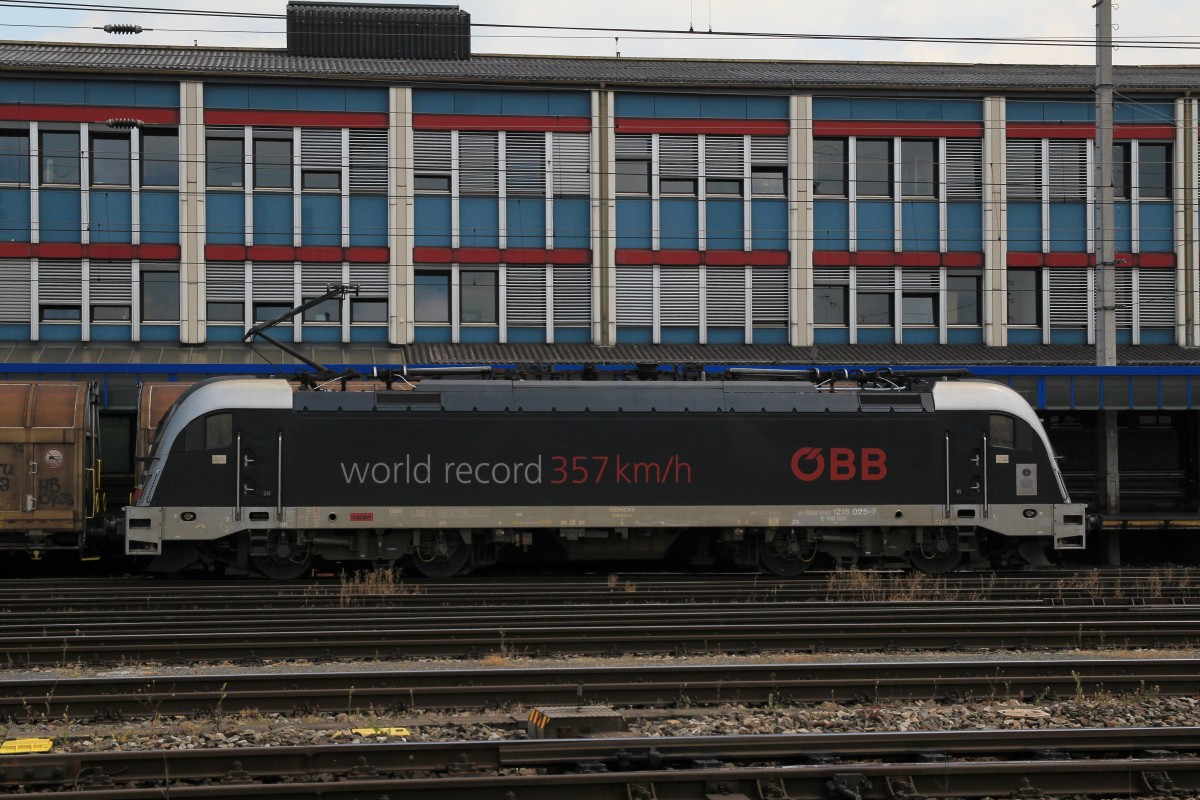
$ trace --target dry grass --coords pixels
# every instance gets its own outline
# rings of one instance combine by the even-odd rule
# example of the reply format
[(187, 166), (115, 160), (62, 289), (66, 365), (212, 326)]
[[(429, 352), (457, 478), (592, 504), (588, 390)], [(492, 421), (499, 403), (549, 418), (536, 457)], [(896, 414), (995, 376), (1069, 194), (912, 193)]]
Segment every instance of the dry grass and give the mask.
[(422, 594), (424, 590), (419, 586), (406, 583), (402, 578), (402, 570), (392, 567), (380, 569), (357, 571), (348, 574), (344, 571), (339, 574), (338, 598), (340, 607), (347, 607), (364, 603), (366, 599), (390, 596), (410, 596)]
[(953, 586), (947, 578), (927, 575), (919, 572), (891, 573), (850, 568), (837, 570), (829, 574), (826, 583), (826, 601), (850, 600), (861, 601), (976, 600), (988, 599), (995, 584), (995, 578), (990, 576), (981, 580), (978, 587), (963, 587), (960, 582)]

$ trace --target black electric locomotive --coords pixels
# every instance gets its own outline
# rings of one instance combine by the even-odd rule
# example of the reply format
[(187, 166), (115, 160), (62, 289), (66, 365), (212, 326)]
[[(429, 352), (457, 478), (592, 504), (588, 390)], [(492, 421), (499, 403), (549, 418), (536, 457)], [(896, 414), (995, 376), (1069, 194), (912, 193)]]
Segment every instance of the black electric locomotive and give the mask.
[(965, 562), (1041, 561), (1043, 549), (1067, 550), (1085, 547), (1085, 508), (1069, 499), (1046, 434), (1030, 406), (1008, 387), (981, 380), (917, 381), (889, 391), (772, 381), (616, 382), (427, 381), (414, 386), (354, 392), (299, 391), (282, 379), (216, 378), (196, 385), (180, 398), (161, 424), (135, 504), (126, 509), (126, 552), (155, 555), (160, 569), (224, 565), (282, 578), (303, 574), (315, 560), (389, 562), (404, 559), (425, 576), (450, 576), (496, 560), (505, 547), (548, 547), (565, 559), (655, 559), (679, 553), (699, 561), (719, 557), (781, 575), (797, 574), (819, 559), (845, 565), (868, 561), (942, 572)]

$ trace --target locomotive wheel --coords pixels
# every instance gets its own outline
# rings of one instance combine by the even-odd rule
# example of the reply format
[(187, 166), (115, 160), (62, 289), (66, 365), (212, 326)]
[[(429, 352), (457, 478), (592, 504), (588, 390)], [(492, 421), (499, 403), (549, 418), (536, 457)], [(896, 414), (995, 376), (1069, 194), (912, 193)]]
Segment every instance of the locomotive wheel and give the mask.
[(760, 548), (760, 564), (765, 571), (780, 577), (795, 577), (807, 571), (814, 561), (817, 551), (815, 545), (804, 541), (804, 537), (790, 531), (787, 535), (778, 535), (769, 542), (763, 542)]
[(294, 552), (288, 555), (283, 555), (276, 553), (264, 556), (251, 555), (249, 559), (251, 566), (262, 575), (267, 578), (275, 580), (293, 580), (299, 578), (309, 571), (313, 563), (312, 555), (306, 551), (302, 553)]
[(953, 532), (938, 530), (933, 532), (931, 540), (919, 541), (909, 553), (910, 562), (914, 568), (926, 574), (937, 575), (946, 573), (956, 568), (962, 560), (963, 555), (957, 546), (956, 536)]
[(427, 531), (421, 533), (411, 561), (416, 571), (429, 578), (436, 579), (448, 578), (466, 571), (471, 559), (471, 549), (458, 531)]

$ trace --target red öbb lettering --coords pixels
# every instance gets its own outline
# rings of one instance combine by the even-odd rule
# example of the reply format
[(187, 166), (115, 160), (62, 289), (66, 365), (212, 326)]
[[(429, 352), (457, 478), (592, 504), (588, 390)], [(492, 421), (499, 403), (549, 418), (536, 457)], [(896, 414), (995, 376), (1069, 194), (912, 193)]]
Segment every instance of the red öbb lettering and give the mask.
[(822, 448), (806, 447), (798, 448), (793, 454), (790, 462), (791, 470), (797, 479), (806, 482), (812, 482), (826, 476), (832, 481), (847, 481), (857, 479), (863, 481), (879, 481), (887, 476), (886, 451), (881, 448), (867, 447), (856, 451), (852, 448), (836, 447), (829, 448), (827, 460)]

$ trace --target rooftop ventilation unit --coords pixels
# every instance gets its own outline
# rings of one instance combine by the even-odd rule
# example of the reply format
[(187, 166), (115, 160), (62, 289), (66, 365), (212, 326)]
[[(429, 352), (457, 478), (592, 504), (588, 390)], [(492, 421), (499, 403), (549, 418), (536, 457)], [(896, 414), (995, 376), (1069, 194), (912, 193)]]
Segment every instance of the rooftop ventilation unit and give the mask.
[(470, 58), (470, 15), (455, 6), (403, 5), (309, 2), (293, 0), (287, 5), (287, 49), (290, 55), (321, 57), (445, 60), (465, 60)]

